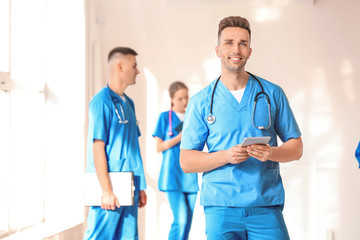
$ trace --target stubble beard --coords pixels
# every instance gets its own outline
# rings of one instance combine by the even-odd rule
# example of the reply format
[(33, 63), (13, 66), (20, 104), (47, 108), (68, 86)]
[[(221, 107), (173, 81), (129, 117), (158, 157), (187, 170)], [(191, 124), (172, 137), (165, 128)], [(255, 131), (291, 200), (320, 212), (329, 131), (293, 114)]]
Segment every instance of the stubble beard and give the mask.
[(247, 60), (244, 60), (246, 61), (240, 63), (240, 65), (235, 65), (231, 64), (230, 60), (228, 61), (223, 61), (223, 64), (226, 69), (230, 72), (235, 73), (241, 72), (244, 68), (246, 64)]

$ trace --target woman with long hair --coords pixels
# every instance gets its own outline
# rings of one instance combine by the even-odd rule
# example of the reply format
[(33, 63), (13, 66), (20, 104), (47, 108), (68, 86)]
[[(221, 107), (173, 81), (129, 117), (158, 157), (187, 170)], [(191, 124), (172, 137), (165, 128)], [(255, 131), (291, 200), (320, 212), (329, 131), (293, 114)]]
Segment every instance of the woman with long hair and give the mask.
[(197, 193), (199, 189), (198, 184), (197, 173), (184, 173), (181, 168), (179, 160), (180, 154), (180, 144), (182, 132), (181, 132), (186, 108), (189, 100), (187, 86), (181, 82), (173, 82), (169, 88), (169, 93), (171, 101), (171, 109), (160, 114), (153, 136), (156, 140), (156, 148), (157, 152), (162, 152), (163, 159), (158, 182), (158, 187), (160, 191), (165, 192), (173, 214), (174, 220), (171, 226), (168, 239), (171, 240), (184, 240), (188, 239), (192, 220)]

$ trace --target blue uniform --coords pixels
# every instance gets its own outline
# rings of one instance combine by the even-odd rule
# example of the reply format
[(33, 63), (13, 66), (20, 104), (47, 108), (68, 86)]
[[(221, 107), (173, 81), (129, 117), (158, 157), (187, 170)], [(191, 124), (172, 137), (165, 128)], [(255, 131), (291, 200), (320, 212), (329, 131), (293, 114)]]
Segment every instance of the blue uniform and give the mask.
[[(197, 175), (196, 173), (185, 174), (181, 169), (179, 160), (180, 154), (180, 142), (174, 146), (162, 152), (163, 158), (162, 164), (158, 181), (158, 187), (160, 191), (172, 191), (191, 192), (195, 192), (199, 191)], [(172, 131), (173, 135), (169, 136), (168, 132), (169, 128), (169, 110), (160, 114), (155, 130), (152, 136), (157, 137), (164, 141), (166, 141), (173, 138), (179, 134), (175, 129), (181, 122), (175, 113), (172, 110)]]
[(360, 167), (360, 140), (359, 143), (355, 152), (355, 156), (359, 164), (359, 169)]
[[(109, 172), (121, 172), (130, 171), (134, 172), (135, 196), (135, 205), (117, 208), (115, 211), (108, 211), (104, 210), (99, 207), (90, 207), (87, 223), (88, 221), (88, 227), (85, 233), (84, 239), (138, 239), (137, 226), (138, 192), (145, 189), (146, 185), (138, 138), (141, 134), (137, 125), (133, 101), (125, 95), (126, 102), (108, 87), (104, 87), (101, 91), (94, 96), (89, 105), (89, 116), (86, 172), (95, 172), (94, 162), (92, 149), (94, 139), (105, 141), (105, 150), (107, 158)], [(129, 121), (125, 124), (120, 124), (115, 111), (115, 104), (120, 115), (120, 103), (123, 109), (125, 115), (120, 117)]]
[[(256, 94), (261, 91), (261, 86), (250, 75), (240, 104), (221, 81), (217, 84), (213, 102), (213, 115), (217, 118), (213, 125), (207, 123), (206, 119), (210, 112), (211, 95), (215, 85), (215, 81), (202, 90), (191, 98), (185, 116), (181, 146), (182, 149), (203, 151), (205, 142), (210, 153), (230, 148), (241, 143), (245, 137), (271, 136), (270, 145), (277, 146), (277, 135), (284, 142), (293, 138), (299, 138), (301, 134), (284, 92), (280, 87), (263, 79), (259, 79), (270, 99), (271, 107), (271, 125), (269, 129), (260, 130), (252, 125), (254, 101)], [(275, 206), (284, 206), (284, 190), (279, 169), (279, 163), (271, 161), (262, 162), (251, 157), (244, 162), (237, 164), (227, 164), (208, 172), (204, 172), (203, 177), (200, 202), (207, 207), (236, 207), (245, 208)], [(269, 122), (268, 117), (268, 106), (262, 97), (258, 102), (254, 118), (255, 126), (267, 126)]]
[[(160, 191), (165, 191), (174, 216), (174, 220), (169, 235), (169, 239), (179, 240), (180, 239), (187, 239), (188, 237), (191, 225), (194, 207), (198, 189), (199, 191), (197, 173), (184, 173), (181, 168), (179, 160), (180, 152), (180, 142), (173, 147), (163, 151), (163, 159), (158, 182), (158, 187)], [(159, 138), (164, 141), (171, 139), (179, 134), (175, 129), (181, 122), (175, 113), (171, 110), (172, 126), (172, 131), (173, 135), (169, 136), (168, 132), (169, 128), (169, 110), (160, 114), (153, 136)]]

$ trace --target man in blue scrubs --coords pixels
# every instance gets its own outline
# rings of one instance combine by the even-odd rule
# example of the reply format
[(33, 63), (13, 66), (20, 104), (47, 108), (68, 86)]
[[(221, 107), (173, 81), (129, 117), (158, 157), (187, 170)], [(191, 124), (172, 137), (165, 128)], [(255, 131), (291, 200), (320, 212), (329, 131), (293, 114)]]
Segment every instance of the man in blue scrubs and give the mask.
[[(138, 228), (137, 223), (138, 211), (138, 207), (144, 207), (147, 201), (147, 197), (145, 191), (146, 186), (142, 161), (140, 151), (138, 138), (140, 134), (136, 119), (134, 105), (133, 101), (125, 94), (125, 89), (130, 85), (135, 84), (136, 77), (139, 73), (137, 66), (136, 57), (137, 53), (132, 49), (123, 47), (116, 47), (108, 54), (108, 60), (109, 80), (107, 85), (94, 96), (89, 105), (89, 112), (87, 164), (86, 169), (87, 172), (96, 172), (102, 190), (101, 207), (90, 207), (87, 222), (87, 229), (83, 239), (109, 240), (114, 239), (138, 239)], [(131, 170), (134, 174), (135, 196), (135, 206), (120, 206), (117, 196), (113, 192), (108, 172), (125, 172)]]
[[(279, 169), (279, 163), (297, 160), (302, 156), (302, 143), (301, 134), (284, 92), (280, 87), (270, 82), (258, 77), (259, 82), (245, 70), (246, 63), (250, 56), (252, 51), (250, 47), (251, 35), (249, 22), (243, 17), (227, 17), (220, 21), (218, 33), (218, 43), (216, 47), (216, 53), (221, 62), (222, 75), (207, 86), (191, 98), (185, 116), (181, 144), (180, 163), (184, 172), (203, 172), (203, 176), (200, 201), (204, 207), (206, 222), (206, 234), (208, 240), (229, 239), (254, 239), (283, 240), (290, 238), (283, 218), (282, 211), (284, 203), (284, 190)], [(258, 137), (270, 135), (271, 139), (268, 145), (252, 145), (245, 148), (240, 145), (245, 137)], [(257, 93), (261, 92), (262, 86), (270, 101), (270, 109), (266, 102), (266, 94), (261, 94), (254, 113), (254, 101)], [(280, 147), (277, 143), (277, 136), (283, 143)], [(202, 151), (206, 143), (209, 152)], [(215, 117), (215, 121), (208, 121), (211, 115)]]

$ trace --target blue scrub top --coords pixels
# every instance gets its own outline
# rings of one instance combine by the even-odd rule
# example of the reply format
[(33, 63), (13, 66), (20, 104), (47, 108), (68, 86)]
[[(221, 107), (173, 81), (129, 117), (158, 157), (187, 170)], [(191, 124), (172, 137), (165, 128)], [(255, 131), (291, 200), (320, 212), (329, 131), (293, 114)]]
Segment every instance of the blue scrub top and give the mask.
[(355, 152), (355, 156), (359, 164), (359, 169), (360, 167), (360, 140), (359, 143)]
[[(245, 137), (271, 136), (270, 145), (277, 146), (277, 135), (284, 142), (290, 139), (300, 137), (301, 133), (283, 90), (278, 86), (263, 79), (259, 78), (266, 92), (269, 96), (271, 104), (271, 127), (262, 131), (252, 125), (252, 114), (255, 96), (261, 89), (259, 83), (250, 76), (240, 104), (220, 80), (216, 88), (213, 103), (213, 114), (216, 118), (215, 123), (211, 125), (207, 123), (206, 119), (210, 112), (211, 97), (215, 81), (206, 87), (191, 98), (185, 116), (181, 145), (181, 149), (195, 150), (202, 151), (206, 142), (209, 153), (228, 149), (242, 142)], [(271, 161), (262, 162), (251, 157), (244, 162), (237, 164), (227, 164), (211, 171), (203, 173), (200, 205), (209, 206), (247, 207), (284, 205), (284, 190), (279, 169), (279, 163)], [(257, 126), (268, 126), (268, 106), (262, 97), (258, 102), (254, 121)]]
[[(95, 169), (93, 155), (93, 142), (96, 138), (105, 142), (105, 148), (108, 164), (108, 172), (120, 172), (133, 171), (136, 190), (144, 190), (146, 185), (143, 167), (138, 138), (140, 136), (140, 132), (136, 122), (135, 110), (133, 101), (126, 95), (125, 96), (126, 102), (108, 87), (105, 87), (97, 93), (90, 102), (89, 109), (88, 139), (87, 146), (87, 161), (86, 172), (95, 172)], [(117, 106), (118, 112), (122, 118), (128, 120), (128, 123), (124, 124), (120, 124), (117, 116), (112, 98)], [(122, 106), (125, 117), (122, 115), (119, 104)]]
[[(181, 168), (179, 160), (180, 158), (180, 142), (172, 147), (162, 152), (163, 159), (158, 182), (158, 187), (160, 191), (171, 191), (192, 192), (196, 192), (199, 190), (198, 183), (197, 173), (184, 173)], [(157, 137), (164, 141), (168, 140), (175, 137), (179, 134), (175, 129), (181, 122), (177, 116), (175, 112), (172, 111), (171, 115), (172, 119), (172, 129), (173, 135), (169, 136), (168, 132), (169, 128), (169, 110), (160, 114), (155, 130), (152, 136)]]

